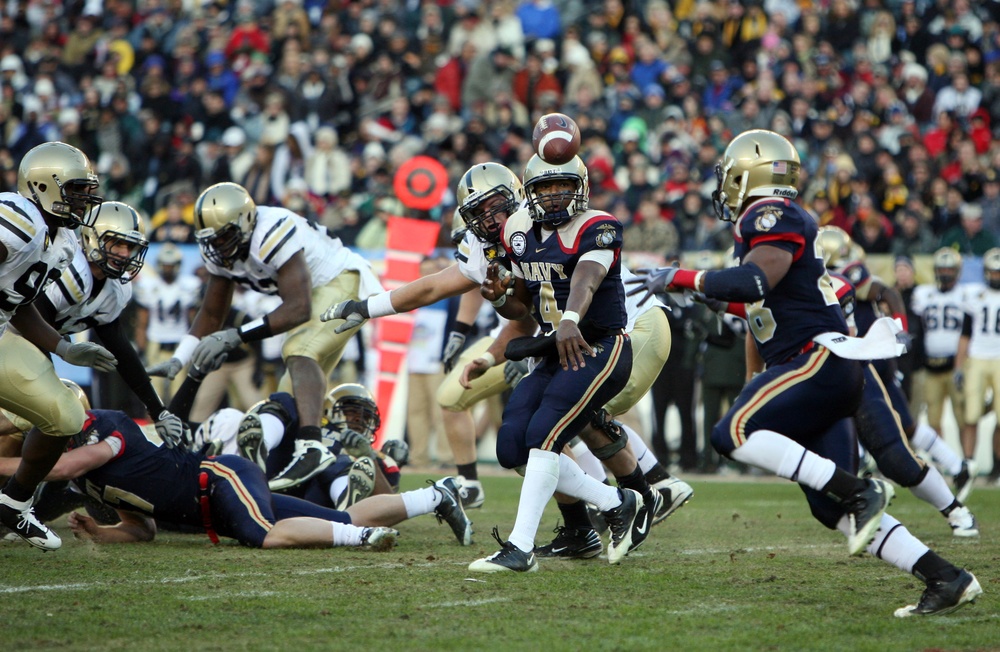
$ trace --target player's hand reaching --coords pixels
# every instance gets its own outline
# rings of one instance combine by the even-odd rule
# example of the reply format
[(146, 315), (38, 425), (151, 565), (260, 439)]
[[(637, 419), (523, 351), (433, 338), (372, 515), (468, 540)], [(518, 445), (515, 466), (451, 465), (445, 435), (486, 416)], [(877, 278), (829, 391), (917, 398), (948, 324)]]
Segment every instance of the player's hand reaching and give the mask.
[(74, 511), (69, 514), (68, 519), (68, 525), (76, 539), (92, 540), (100, 527), (94, 519), (88, 515), (78, 513)]
[(463, 370), (460, 380), (460, 384), (466, 389), (471, 389), (472, 382), (486, 373), (492, 365), (486, 358), (479, 357), (467, 364)]
[(107, 349), (93, 342), (82, 342), (72, 343), (61, 338), (54, 352), (65, 361), (74, 365), (91, 367), (100, 371), (110, 372), (114, 370), (117, 364), (116, 358)]
[(505, 382), (513, 389), (528, 372), (528, 360), (523, 360), (517, 361), (509, 360), (504, 364), (504, 374)]
[(370, 314), (367, 300), (346, 300), (338, 303), (327, 309), (320, 317), (321, 321), (326, 322), (336, 320), (344, 320), (346, 322), (336, 327), (335, 333), (339, 334), (352, 329), (359, 327), (370, 318)]
[(203, 337), (199, 342), (192, 355), (192, 366), (202, 370), (214, 370), (219, 368), (229, 352), (237, 348), (242, 344), (242, 340), (237, 329), (226, 329)]
[(458, 359), (461, 354), (466, 341), (466, 335), (453, 329), (449, 334), (442, 355), (442, 361), (445, 373), (450, 373), (454, 367)]
[(374, 457), (374, 451), (372, 447), (370, 439), (365, 435), (351, 429), (346, 429), (338, 435), (344, 450), (353, 457)]
[(394, 460), (400, 468), (408, 463), (409, 455), (409, 448), (405, 441), (397, 439), (386, 440), (380, 452)]
[(482, 296), (498, 307), (505, 301), (507, 296), (513, 294), (514, 279), (513, 275), (498, 263), (494, 262), (489, 264), (485, 278), (480, 288), (480, 292)]
[(561, 319), (556, 332), (556, 344), (559, 355), (560, 364), (564, 370), (573, 369), (574, 371), (586, 366), (584, 356), (595, 357), (595, 352), (583, 337), (576, 322), (568, 319)]
[(177, 357), (171, 357), (170, 359), (147, 368), (146, 371), (150, 377), (163, 377), (172, 381), (183, 368), (183, 363)]
[(185, 425), (181, 419), (167, 410), (163, 410), (157, 417), (155, 423), (155, 428), (159, 436), (167, 448), (173, 448), (181, 444), (184, 436)]
[(656, 295), (671, 290), (671, 282), (679, 270), (679, 267), (661, 267), (656, 269), (644, 268), (635, 271), (637, 278), (628, 280), (625, 284), (632, 287), (628, 289), (627, 296), (632, 296), (644, 293), (639, 303), (639, 307)]

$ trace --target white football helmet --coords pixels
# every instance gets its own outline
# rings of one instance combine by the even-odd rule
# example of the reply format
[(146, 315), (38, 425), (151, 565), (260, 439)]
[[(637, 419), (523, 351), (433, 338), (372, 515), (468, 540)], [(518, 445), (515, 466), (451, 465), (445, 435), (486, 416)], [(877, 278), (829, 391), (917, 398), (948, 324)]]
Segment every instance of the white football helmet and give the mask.
[(727, 221), (735, 221), (748, 199), (773, 196), (794, 199), (798, 193), (797, 187), (801, 165), (797, 150), (785, 137), (773, 132), (759, 129), (744, 132), (734, 138), (724, 152), (722, 161), (716, 166), (717, 187), (712, 195), (713, 205), (718, 218)]
[[(589, 206), (589, 177), (587, 168), (578, 155), (563, 165), (548, 163), (536, 154), (527, 163), (524, 174), (524, 189), (530, 214), (534, 222), (548, 226), (556, 227), (570, 220), (577, 215), (586, 211)], [(538, 187), (554, 181), (570, 181), (574, 186), (572, 190), (552, 193), (539, 193)]]
[(43, 211), (59, 219), (61, 224), (69, 227), (88, 226), (87, 215), (89, 208), (101, 204), (102, 198), (91, 193), (99, 186), (99, 180), (87, 156), (77, 148), (62, 142), (48, 142), (34, 147), (23, 156), (19, 165), (17, 190), (20, 195), (32, 201)]
[(944, 292), (952, 289), (958, 281), (962, 267), (962, 255), (954, 249), (947, 247), (942, 247), (935, 252), (933, 258), (933, 270), (936, 284), (939, 290)]
[(992, 289), (1000, 289), (1000, 248), (990, 248), (983, 256), (984, 279), (987, 285)]
[(381, 424), (380, 412), (372, 394), (367, 388), (360, 384), (354, 383), (345, 383), (335, 387), (326, 394), (324, 405), (324, 415), (328, 422), (328, 426), (339, 431), (350, 429), (365, 435), (374, 443), (375, 435)]
[[(84, 252), (89, 262), (94, 263), (109, 278), (115, 278), (124, 284), (132, 280), (141, 270), (148, 247), (145, 230), (144, 220), (134, 208), (122, 202), (112, 201), (103, 203), (89, 210), (88, 221), (92, 224), (92, 229), (83, 229), (80, 234)], [(112, 250), (115, 244), (123, 242), (129, 246), (129, 254), (124, 256)]]
[(485, 244), (499, 244), (502, 228), (505, 220), (519, 208), (524, 198), (524, 190), (521, 182), (513, 172), (504, 166), (493, 162), (473, 165), (461, 178), (456, 191), (459, 213), (467, 228), (480, 240)]
[(222, 267), (229, 268), (238, 260), (245, 259), (248, 252), (251, 236), (255, 225), (257, 211), (256, 206), (246, 189), (236, 183), (224, 182), (213, 185), (203, 191), (196, 201), (194, 211), (195, 235), (204, 258)]

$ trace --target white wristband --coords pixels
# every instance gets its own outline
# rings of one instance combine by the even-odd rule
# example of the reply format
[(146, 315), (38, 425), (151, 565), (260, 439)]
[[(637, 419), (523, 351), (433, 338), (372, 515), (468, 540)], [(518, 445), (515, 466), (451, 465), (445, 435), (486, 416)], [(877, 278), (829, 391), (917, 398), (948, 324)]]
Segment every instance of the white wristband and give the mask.
[(705, 271), (699, 271), (696, 275), (693, 283), (694, 287), (694, 291), (699, 292), (703, 292), (702, 285), (702, 281), (706, 273)]
[(507, 301), (507, 297), (506, 293), (501, 295), (498, 299), (489, 301), (496, 308), (502, 307)]
[(200, 341), (198, 337), (188, 334), (181, 339), (173, 353), (173, 357), (179, 359), (183, 366), (188, 363), (195, 349)]
[(564, 311), (560, 321), (570, 321), (578, 325), (580, 320), (580, 315), (575, 311)]
[(495, 366), (496, 362), (495, 356), (487, 351), (480, 355), (478, 358), (486, 361), (489, 367)]
[(397, 311), (393, 308), (390, 296), (392, 292), (386, 291), (372, 296), (367, 299), (369, 314), (371, 318), (374, 318), (398, 314)]

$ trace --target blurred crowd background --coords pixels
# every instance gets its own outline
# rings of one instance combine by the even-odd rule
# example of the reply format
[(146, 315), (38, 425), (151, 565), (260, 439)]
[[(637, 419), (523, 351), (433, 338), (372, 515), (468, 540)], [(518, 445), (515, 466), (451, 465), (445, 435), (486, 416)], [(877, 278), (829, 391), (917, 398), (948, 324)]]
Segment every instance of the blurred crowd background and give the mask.
[[(626, 225), (624, 248), (638, 260), (684, 257), (707, 267), (721, 265), (732, 234), (710, 209), (715, 164), (731, 136), (749, 128), (769, 128), (790, 137), (804, 161), (800, 200), (823, 223), (843, 227), (891, 280), (896, 260), (916, 268), (916, 282), (932, 280), (928, 254), (945, 245), (967, 256), (966, 278), (979, 279), (976, 259), (1000, 240), (1000, 4), (994, 0), (519, 0), (256, 0), (3, 0), (0, 11), (0, 185), (15, 191), (17, 164), (24, 152), (43, 141), (62, 140), (82, 148), (98, 166), (104, 198), (129, 202), (149, 218), (151, 242), (193, 244), (192, 210), (195, 197), (211, 183), (232, 180), (246, 186), (258, 204), (285, 206), (323, 224), (349, 245), (379, 258), (390, 214), (440, 221), (446, 246), (455, 202), (451, 192), (431, 211), (408, 209), (392, 191), (393, 174), (414, 155), (430, 155), (449, 171), (449, 188), (472, 163), (497, 160), (519, 173), (532, 154), (531, 129), (539, 115), (559, 110), (577, 119), (590, 176), (591, 207), (612, 212)], [(198, 255), (187, 246), (188, 265)]]

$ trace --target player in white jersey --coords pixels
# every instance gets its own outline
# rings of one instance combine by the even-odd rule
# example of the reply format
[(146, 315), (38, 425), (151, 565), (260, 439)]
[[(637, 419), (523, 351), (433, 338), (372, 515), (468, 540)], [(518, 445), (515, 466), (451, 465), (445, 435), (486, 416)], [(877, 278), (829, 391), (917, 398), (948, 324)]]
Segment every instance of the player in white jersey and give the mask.
[[(200, 297), (201, 282), (194, 274), (180, 275), (183, 253), (176, 244), (166, 243), (160, 248), (155, 261), (155, 275), (148, 272), (142, 275), (134, 285), (134, 296), (137, 306), (135, 342), (140, 351), (145, 352), (147, 364), (152, 367), (169, 360), (177, 346), (190, 327), (190, 319)], [(153, 384), (160, 395), (168, 401), (183, 379), (178, 376), (172, 383), (160, 377)]]
[(178, 444), (183, 434), (182, 421), (168, 411), (155, 391), (139, 357), (124, 329), (120, 316), (132, 297), (131, 281), (141, 270), (148, 245), (143, 219), (135, 209), (121, 202), (105, 202), (89, 211), (86, 221), (93, 226), (81, 234), (82, 248), (78, 248), (70, 265), (48, 286), (35, 304), (43, 318), (64, 336), (91, 329), (118, 361), (117, 370), (126, 384), (142, 402), (155, 423), (157, 433), (169, 447)]
[[(473, 166), (461, 178), (456, 194), (459, 204), (459, 213), (468, 228), (459, 246), (455, 263), (436, 273), (418, 279), (393, 290), (359, 301), (344, 301), (331, 306), (321, 317), (324, 321), (345, 319), (336, 331), (357, 328), (367, 319), (407, 312), (478, 289), (490, 261), (499, 259), (502, 249), (499, 245), (499, 230), (508, 217), (516, 211), (524, 198), (521, 182), (513, 172), (499, 164), (490, 162)], [(446, 352), (445, 359), (453, 364), (438, 393), (438, 403), (452, 414), (445, 418), (446, 433), (465, 493), (464, 504), (466, 508), (479, 508), (485, 495), (477, 476), (475, 428), (469, 409), (477, 402), (500, 393), (507, 388), (502, 367), (492, 369), (466, 390), (457, 382), (466, 361), (481, 354), (492, 342), (491, 336), (482, 338), (454, 360), (452, 355), (463, 346), (465, 333), (456, 333), (462, 338)], [(469, 324), (474, 317), (460, 313), (459, 322)]]
[[(89, 208), (100, 203), (100, 198), (92, 194), (99, 182), (87, 157), (78, 149), (64, 143), (44, 143), (26, 153), (18, 168), (18, 193), (0, 193), (0, 383), (0, 407), (36, 425), (25, 437), (21, 463), (0, 494), (0, 522), (32, 545), (47, 551), (60, 548), (61, 540), (33, 515), (32, 502), (34, 491), (58, 459), (70, 437), (79, 433), (86, 418), (82, 407), (71, 390), (60, 381), (44, 351), (55, 353), (71, 364), (90, 366), (106, 371), (115, 367), (115, 357), (101, 346), (89, 342), (72, 344), (44, 321), (33, 303), (48, 283), (59, 276), (80, 246), (73, 228), (90, 228), (86, 221)], [(9, 323), (25, 335), (23, 340), (6, 332)]]
[[(976, 448), (978, 420), (983, 416), (983, 407), (987, 388), (992, 388), (994, 412), (1000, 418), (1000, 248), (992, 248), (983, 255), (984, 283), (967, 289), (965, 311), (956, 361), (956, 382), (964, 391), (965, 405), (961, 435), (961, 442), (967, 466), (971, 467), (970, 476), (975, 476), (972, 460)], [(994, 455), (1000, 439), (1000, 419), (994, 431)]]
[(915, 446), (928, 452), (945, 473), (953, 477), (959, 500), (963, 500), (971, 487), (972, 475), (968, 466), (937, 434), (941, 432), (943, 408), (946, 399), (950, 399), (956, 424), (961, 421), (964, 410), (963, 392), (954, 384), (955, 363), (962, 326), (965, 301), (965, 286), (957, 284), (963, 264), (961, 254), (950, 248), (940, 248), (933, 256), (935, 283), (921, 285), (915, 288), (911, 300), (911, 309), (921, 320), (925, 355), (922, 369), (917, 376), (914, 404), (914, 415), (919, 414), (920, 402), (926, 403), (928, 424), (933, 433), (919, 426), (911, 439)]
[[(297, 485), (320, 472), (335, 459), (321, 443), (320, 423), (327, 379), (357, 328), (335, 332), (321, 324), (318, 317), (325, 307), (347, 298), (362, 299), (383, 290), (366, 260), (344, 247), (322, 227), (312, 224), (296, 214), (281, 207), (256, 206), (246, 189), (234, 183), (220, 183), (207, 188), (196, 201), (194, 218), (201, 254), (210, 275), (203, 302), (188, 333), (162, 371), (172, 378), (187, 362), (202, 373), (218, 368), (228, 352), (247, 342), (259, 341), (280, 333), (288, 333), (282, 350), (287, 369), (278, 389), (294, 394), (301, 424), (293, 460), (268, 483), (274, 491)], [(231, 304), (235, 284), (282, 297), (281, 305), (265, 316), (233, 329), (219, 330)]]

